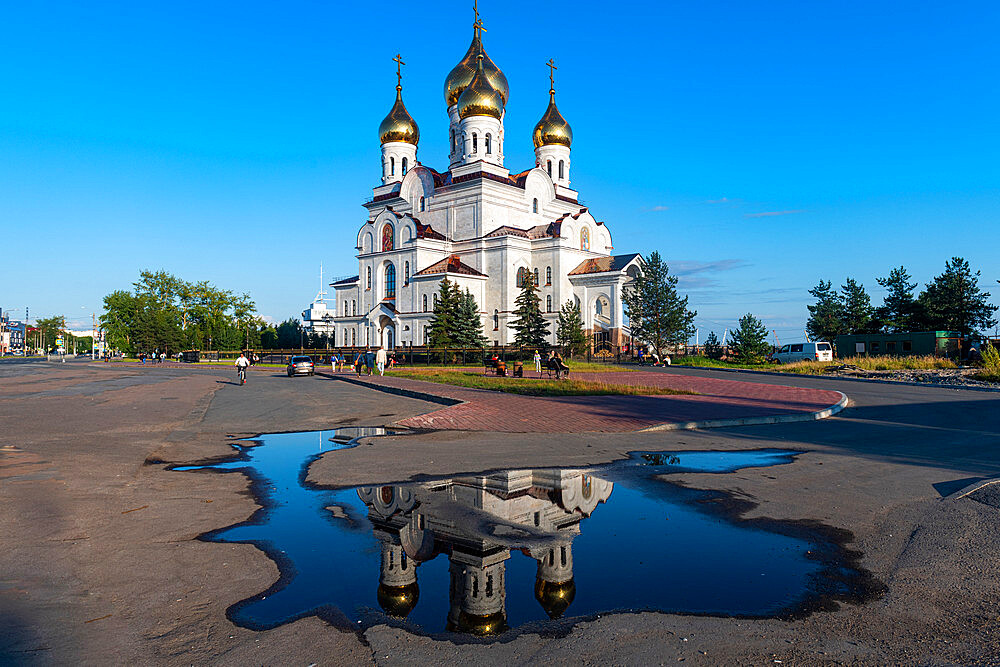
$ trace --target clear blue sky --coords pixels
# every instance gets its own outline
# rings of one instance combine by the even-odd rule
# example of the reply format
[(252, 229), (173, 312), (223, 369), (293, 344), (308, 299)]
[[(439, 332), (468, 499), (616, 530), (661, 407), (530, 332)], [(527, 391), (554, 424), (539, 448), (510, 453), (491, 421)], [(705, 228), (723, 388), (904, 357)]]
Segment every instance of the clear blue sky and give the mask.
[[(559, 106), (574, 129), (573, 185), (598, 219), (608, 221), (618, 253), (660, 249), (690, 295), (704, 337), (750, 310), (786, 339), (800, 337), (811, 287), (820, 279), (859, 278), (881, 303), (876, 277), (903, 263), (922, 284), (940, 272), (950, 255), (964, 255), (992, 289), (1000, 275), (1000, 53), (1000, 4), (993, 2), (769, 2), (515, 4), (481, 0), (488, 52), (507, 75), (512, 90), (506, 118), (506, 164), (514, 173), (532, 165), (531, 129), (546, 107), (547, 58), (556, 58)], [(0, 308), (87, 321), (109, 291), (128, 287), (142, 268), (157, 269), (253, 294), (263, 315), (278, 320), (298, 315), (316, 293), (320, 261), (329, 277), (356, 274), (353, 239), (366, 214), (361, 205), (380, 176), (377, 125), (393, 103), (394, 53), (405, 55), (405, 102), (421, 128), (420, 160), (446, 169), (447, 119), (442, 94), (443, 78), (469, 46), (472, 1), (433, 4), (297, 2), (189, 3), (8, 3), (0, 29)]]

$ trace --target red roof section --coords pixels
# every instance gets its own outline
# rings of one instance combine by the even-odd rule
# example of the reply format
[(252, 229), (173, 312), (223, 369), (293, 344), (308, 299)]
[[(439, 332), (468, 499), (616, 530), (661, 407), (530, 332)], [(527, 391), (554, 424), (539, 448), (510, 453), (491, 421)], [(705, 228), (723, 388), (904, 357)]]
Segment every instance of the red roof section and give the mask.
[(458, 255), (454, 254), (417, 272), (414, 275), (450, 274), (468, 275), (486, 277), (486, 275), (469, 266), (462, 261)]

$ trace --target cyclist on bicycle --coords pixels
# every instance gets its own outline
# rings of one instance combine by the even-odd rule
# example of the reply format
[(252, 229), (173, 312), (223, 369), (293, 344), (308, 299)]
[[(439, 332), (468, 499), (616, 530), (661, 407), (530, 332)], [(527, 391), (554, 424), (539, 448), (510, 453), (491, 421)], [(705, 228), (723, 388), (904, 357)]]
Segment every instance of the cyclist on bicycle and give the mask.
[(250, 364), (250, 363), (246, 356), (241, 352), (241, 356), (234, 362), (241, 380), (241, 383), (245, 381), (245, 376), (246, 370)]

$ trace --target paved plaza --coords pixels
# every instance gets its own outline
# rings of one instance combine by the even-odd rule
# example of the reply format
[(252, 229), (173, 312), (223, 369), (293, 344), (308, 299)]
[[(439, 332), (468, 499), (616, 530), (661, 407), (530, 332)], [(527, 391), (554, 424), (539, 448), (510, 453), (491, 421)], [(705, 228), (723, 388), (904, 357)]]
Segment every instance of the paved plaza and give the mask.
[[(989, 497), (962, 494), (1000, 475), (998, 393), (814, 378), (763, 376), (677, 368), (643, 371), (642, 382), (697, 390), (702, 396), (664, 396), (626, 408), (600, 401), (502, 396), (388, 378), (364, 380), (464, 401), (450, 406), (325, 377), (288, 379), (280, 369), (256, 369), (241, 388), (230, 369), (39, 362), (0, 365), (0, 612), (0, 662), (18, 664), (338, 664), (472, 662), (487, 664), (542, 662), (745, 664), (988, 664), (1000, 651), (994, 624), (1000, 595), (1000, 510)], [(234, 436), (391, 424), (422, 426), (417, 432), (369, 439), (356, 448), (325, 453), (302, 473), (311, 484), (335, 488), (436, 478), (510, 468), (583, 467), (620, 461), (633, 451), (786, 449), (804, 452), (788, 465), (722, 474), (680, 473), (668, 480), (679, 488), (703, 489), (731, 499), (736, 521), (776, 520), (837, 536), (886, 592), (861, 605), (838, 603), (796, 619), (752, 619), (636, 612), (565, 618), (546, 630), (514, 629), (497, 640), (415, 632), (399, 624), (375, 622), (360, 632), (344, 631), (312, 616), (262, 632), (232, 624), (226, 610), (272, 586), (282, 575), (277, 563), (253, 545), (208, 543), (198, 536), (245, 520), (259, 508), (244, 474), (171, 473), (167, 466), (222, 459), (231, 454)], [(843, 393), (850, 405), (829, 419), (711, 429), (644, 432), (648, 425), (718, 416), (716, 401), (733, 415), (806, 414), (836, 404)], [(563, 425), (580, 415), (590, 428), (567, 429)], [(491, 411), (490, 398), (507, 402)]]

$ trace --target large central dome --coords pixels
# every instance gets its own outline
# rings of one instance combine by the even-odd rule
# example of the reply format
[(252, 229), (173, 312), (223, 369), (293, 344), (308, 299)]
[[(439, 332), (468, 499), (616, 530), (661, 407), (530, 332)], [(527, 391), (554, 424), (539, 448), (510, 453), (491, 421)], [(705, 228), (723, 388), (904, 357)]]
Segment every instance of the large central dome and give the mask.
[(491, 87), (499, 93), (505, 106), (509, 98), (509, 87), (505, 76), (485, 52), (482, 45), (481, 34), (478, 27), (474, 27), (474, 37), (467, 52), (463, 58), (451, 71), (446, 78), (444, 88), (446, 103), (449, 108), (457, 103), (459, 97), (465, 88), (472, 82), (477, 70), (477, 56), (482, 54), (484, 73)]

